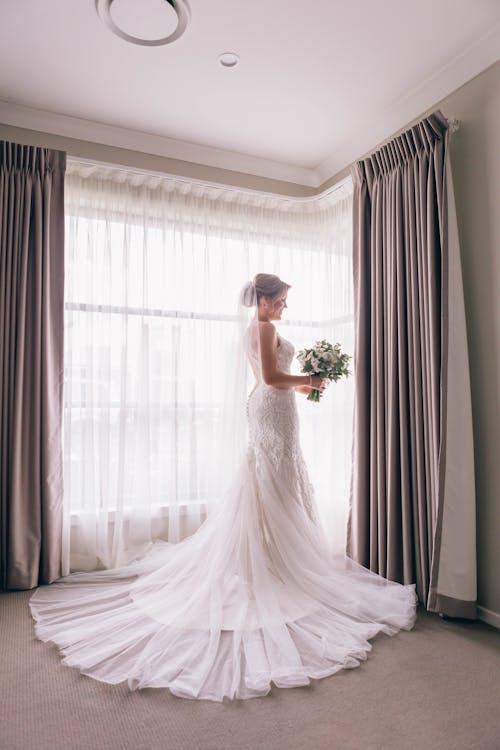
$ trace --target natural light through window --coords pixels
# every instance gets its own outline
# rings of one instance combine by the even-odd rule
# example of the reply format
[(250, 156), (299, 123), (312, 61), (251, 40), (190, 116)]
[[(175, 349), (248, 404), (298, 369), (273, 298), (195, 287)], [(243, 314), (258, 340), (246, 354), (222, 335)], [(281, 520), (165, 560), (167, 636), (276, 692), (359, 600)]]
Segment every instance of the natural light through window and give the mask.
[[(215, 204), (186, 205), (184, 214), (162, 216), (161, 206), (153, 211), (144, 193), (131, 191), (124, 202), (113, 185), (108, 192), (89, 183), (83, 209), (69, 178), (66, 229), (65, 366), (65, 507), (74, 527), (98, 516), (144, 519), (165, 516), (197, 514), (200, 519), (219, 499), (226, 475), (236, 468), (226, 466), (219, 452), (220, 423), (226, 386), (224, 363), (228, 361), (229, 347), (235, 332), (237, 295), (243, 284), (258, 271), (277, 273), (291, 285), (286, 314), (278, 327), (298, 349), (324, 337), (341, 341), (344, 349), (352, 352), (353, 344), (349, 197), (326, 241), (324, 234), (312, 235), (307, 225), (287, 237), (285, 233), (251, 215), (226, 226)], [(345, 382), (332, 389), (319, 407), (298, 396), (303, 449), (317, 487), (317, 499), (326, 518), (341, 507), (335, 497), (348, 491), (348, 457), (351, 446), (344, 443), (352, 417), (352, 383)], [(323, 436), (317, 435), (318, 408), (322, 410)], [(212, 227), (209, 220), (211, 207), (215, 216)], [(223, 208), (231, 217), (231, 205)], [(300, 372), (296, 361), (292, 371)]]

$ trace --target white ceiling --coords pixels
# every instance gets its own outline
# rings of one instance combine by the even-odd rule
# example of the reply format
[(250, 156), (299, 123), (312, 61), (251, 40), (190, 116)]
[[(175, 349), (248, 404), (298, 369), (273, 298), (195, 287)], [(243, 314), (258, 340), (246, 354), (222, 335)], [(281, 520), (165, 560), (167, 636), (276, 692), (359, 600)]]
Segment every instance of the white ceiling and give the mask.
[[(343, 0), (267, 0), (190, 0), (191, 21), (184, 36), (169, 46), (148, 48), (132, 45), (111, 34), (97, 16), (94, 0), (0, 0), (0, 122), (309, 185), (318, 185), (500, 58), (500, 5), (498, 0)], [(241, 61), (236, 69), (223, 69), (217, 59), (225, 51), (237, 52)], [(163, 0), (115, 0), (115, 5), (135, 3), (152, 15)]]

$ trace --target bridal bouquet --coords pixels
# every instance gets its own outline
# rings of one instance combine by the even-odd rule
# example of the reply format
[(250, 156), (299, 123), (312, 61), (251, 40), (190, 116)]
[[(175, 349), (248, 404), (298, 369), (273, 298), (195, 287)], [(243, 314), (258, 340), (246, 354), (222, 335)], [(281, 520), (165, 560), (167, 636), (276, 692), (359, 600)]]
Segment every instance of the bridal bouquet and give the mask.
[[(324, 339), (316, 342), (314, 348), (300, 350), (296, 355), (298, 360), (302, 367), (302, 372), (307, 374), (316, 375), (327, 379), (336, 381), (342, 377), (346, 377), (351, 374), (348, 368), (349, 362), (353, 358), (349, 355), (342, 353), (339, 342), (333, 345)], [(320, 402), (320, 391), (314, 388), (308, 396), (307, 399), (315, 402)]]

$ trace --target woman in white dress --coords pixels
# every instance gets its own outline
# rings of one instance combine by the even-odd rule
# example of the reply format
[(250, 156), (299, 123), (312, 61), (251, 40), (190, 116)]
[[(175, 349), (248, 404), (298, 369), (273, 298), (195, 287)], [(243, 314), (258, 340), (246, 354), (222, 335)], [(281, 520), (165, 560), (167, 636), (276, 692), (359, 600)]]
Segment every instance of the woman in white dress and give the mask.
[(110, 683), (128, 682), (130, 688), (165, 687), (179, 697), (218, 700), (267, 695), (273, 682), (277, 687), (294, 687), (359, 665), (372, 647), (368, 640), (381, 632), (391, 635), (414, 626), (417, 600), (414, 584), (404, 585), (386, 580), (346, 557), (330, 555), (316, 509), (313, 492), (300, 447), (295, 394), (326, 387), (322, 378), (289, 374), (295, 347), (277, 333), (272, 321), (281, 319), (290, 286), (271, 274), (259, 274), (242, 289), (241, 303), (255, 308), (255, 315), (243, 337), (244, 350), (255, 377), (255, 386), (247, 400), (248, 442), (246, 454), (221, 502), (196, 533), (176, 545), (158, 541), (144, 557), (120, 569), (71, 574), (37, 590), (29, 601), (38, 639), (55, 643), (64, 656), (63, 662), (96, 679)]

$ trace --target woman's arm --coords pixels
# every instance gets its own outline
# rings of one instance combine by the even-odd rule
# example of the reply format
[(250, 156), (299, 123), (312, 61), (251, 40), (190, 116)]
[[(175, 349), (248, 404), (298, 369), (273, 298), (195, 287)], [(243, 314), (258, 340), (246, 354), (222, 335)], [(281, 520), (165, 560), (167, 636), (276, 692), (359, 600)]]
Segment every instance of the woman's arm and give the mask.
[[(282, 371), (278, 368), (277, 355), (277, 332), (271, 322), (259, 322), (260, 347), (261, 353), (262, 374), (264, 382), (277, 388), (290, 388), (301, 386), (309, 385), (310, 381), (309, 375), (302, 375), (296, 376)], [(316, 376), (312, 376), (312, 382), (318, 381), (317, 388), (322, 380)]]

